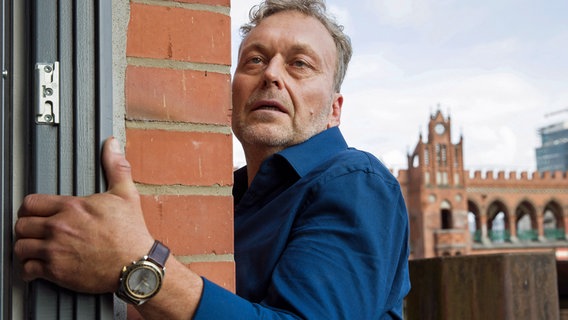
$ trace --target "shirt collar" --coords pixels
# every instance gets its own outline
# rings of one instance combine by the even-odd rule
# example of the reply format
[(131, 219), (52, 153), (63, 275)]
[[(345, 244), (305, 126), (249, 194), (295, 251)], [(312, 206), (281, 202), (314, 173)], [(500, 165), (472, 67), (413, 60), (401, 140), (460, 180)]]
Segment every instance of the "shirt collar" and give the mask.
[(328, 129), (312, 137), (306, 141), (297, 145), (292, 146), (276, 154), (287, 160), (297, 173), (301, 177), (305, 175), (318, 165), (332, 156), (348, 148), (348, 146), (338, 127), (336, 126)]
[[(338, 127), (333, 127), (316, 135), (304, 142), (286, 149), (266, 159), (263, 163), (273, 161), (278, 157), (288, 163), (291, 168), (296, 172), (299, 178), (303, 177), (319, 164), (336, 154), (344, 150), (348, 147)], [(234, 184), (232, 193), (234, 198), (234, 204), (237, 206), (248, 189), (247, 167), (246, 166), (239, 169), (234, 172)]]

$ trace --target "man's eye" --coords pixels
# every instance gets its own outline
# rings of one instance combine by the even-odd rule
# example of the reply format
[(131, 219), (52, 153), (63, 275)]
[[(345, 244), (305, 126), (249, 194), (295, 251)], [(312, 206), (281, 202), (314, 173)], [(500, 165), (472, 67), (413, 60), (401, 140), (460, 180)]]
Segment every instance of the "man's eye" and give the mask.
[(258, 64), (262, 63), (262, 59), (259, 57), (254, 57), (250, 59), (249, 62), (253, 64)]
[(299, 68), (303, 68), (308, 66), (308, 65), (305, 61), (301, 60), (297, 60), (292, 63), (292, 66)]

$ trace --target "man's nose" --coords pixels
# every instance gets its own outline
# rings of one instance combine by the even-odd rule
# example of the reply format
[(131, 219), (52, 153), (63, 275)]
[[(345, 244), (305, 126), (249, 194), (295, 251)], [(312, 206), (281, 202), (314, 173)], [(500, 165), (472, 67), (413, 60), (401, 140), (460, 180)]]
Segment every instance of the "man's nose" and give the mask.
[(283, 89), (283, 77), (285, 70), (285, 66), (284, 62), (280, 59), (275, 57), (276, 58), (271, 59), (264, 72), (264, 85), (267, 87), (271, 85), (275, 85), (279, 89)]

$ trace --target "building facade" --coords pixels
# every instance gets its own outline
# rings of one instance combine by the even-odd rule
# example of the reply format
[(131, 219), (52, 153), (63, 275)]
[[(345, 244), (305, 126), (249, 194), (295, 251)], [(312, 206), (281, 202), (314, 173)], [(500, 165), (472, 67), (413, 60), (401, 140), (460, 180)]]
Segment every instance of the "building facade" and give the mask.
[(455, 144), (451, 141), (451, 119), (438, 111), (429, 118), (427, 137), (425, 142), (421, 134), (414, 150), (408, 157), (408, 169), (399, 171), (398, 179), (402, 187), (409, 213), (411, 241), (411, 258), (415, 259), (432, 257), (511, 252), (555, 251), (557, 260), (567, 260), (568, 244), (566, 233), (568, 202), (568, 178), (565, 171), (509, 172), (470, 172), (464, 167), (463, 136)]
[(568, 121), (555, 123), (538, 129), (541, 140), (541, 147), (536, 149), (536, 155), (537, 169), (539, 172), (550, 171), (568, 171)]

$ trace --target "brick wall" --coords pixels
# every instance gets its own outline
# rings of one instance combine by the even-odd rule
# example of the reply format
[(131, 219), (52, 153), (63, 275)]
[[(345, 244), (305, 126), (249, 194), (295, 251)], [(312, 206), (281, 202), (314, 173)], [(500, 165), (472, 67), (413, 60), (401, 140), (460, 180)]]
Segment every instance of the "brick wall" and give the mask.
[(232, 182), (232, 140), (230, 128), (230, 65), (231, 61), (230, 0), (131, 1), (126, 43), (125, 98), (125, 153), (133, 168), (133, 177), (142, 196), (142, 203), (146, 221), (153, 235), (167, 244), (179, 260), (198, 273), (229, 289), (234, 290)]

